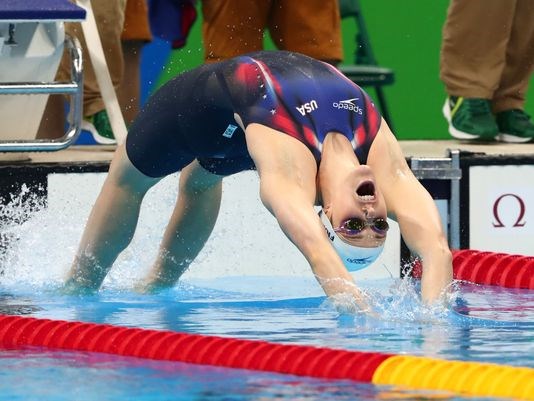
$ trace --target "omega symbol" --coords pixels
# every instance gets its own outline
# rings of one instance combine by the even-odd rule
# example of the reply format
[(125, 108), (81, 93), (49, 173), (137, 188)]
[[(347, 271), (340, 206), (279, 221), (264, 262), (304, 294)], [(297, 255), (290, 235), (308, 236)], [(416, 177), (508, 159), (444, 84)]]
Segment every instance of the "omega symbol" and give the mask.
[(493, 205), (493, 213), (495, 220), (493, 223), (493, 227), (501, 228), (506, 226), (502, 222), (500, 218), (499, 211), (499, 205), (502, 200), (506, 197), (510, 197), (514, 198), (517, 202), (519, 206), (519, 214), (513, 226), (514, 227), (521, 227), (525, 226), (526, 222), (522, 220), (524, 216), (526, 209), (525, 204), (522, 198), (515, 194), (508, 193), (500, 196), (496, 199)]

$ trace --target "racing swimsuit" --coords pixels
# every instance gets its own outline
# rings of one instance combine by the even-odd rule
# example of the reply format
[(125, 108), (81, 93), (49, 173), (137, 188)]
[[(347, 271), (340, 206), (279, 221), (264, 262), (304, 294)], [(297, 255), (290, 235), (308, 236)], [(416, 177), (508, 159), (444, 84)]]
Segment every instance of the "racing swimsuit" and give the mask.
[(216, 174), (227, 175), (254, 168), (254, 164), (247, 150), (244, 129), (251, 123), (261, 124), (297, 139), (307, 146), (319, 164), (321, 157), (322, 144), (328, 132), (337, 132), (348, 138), (360, 162), (365, 165), (370, 146), (380, 127), (381, 116), (366, 93), (330, 65), (296, 53), (281, 51), (261, 51), (212, 64), (207, 64), (175, 77), (160, 88), (149, 100), (130, 129), (126, 142), (126, 148), (129, 159), (143, 173), (152, 177), (160, 177), (179, 171), (196, 158), (205, 169)]

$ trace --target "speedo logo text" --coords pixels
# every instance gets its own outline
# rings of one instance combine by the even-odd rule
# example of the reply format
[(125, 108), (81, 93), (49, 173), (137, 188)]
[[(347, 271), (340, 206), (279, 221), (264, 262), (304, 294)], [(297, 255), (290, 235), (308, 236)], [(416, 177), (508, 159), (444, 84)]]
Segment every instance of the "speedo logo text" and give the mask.
[(318, 103), (314, 100), (309, 101), (311, 102), (304, 103), (304, 104), (300, 106), (296, 106), (296, 108), (302, 116), (304, 116), (312, 112), (318, 108)]
[(354, 100), (358, 100), (358, 98), (351, 98), (353, 99), (342, 100), (338, 102), (333, 102), (332, 106), (335, 108), (349, 110), (361, 115), (363, 114), (363, 112), (362, 108), (352, 102), (356, 101)]

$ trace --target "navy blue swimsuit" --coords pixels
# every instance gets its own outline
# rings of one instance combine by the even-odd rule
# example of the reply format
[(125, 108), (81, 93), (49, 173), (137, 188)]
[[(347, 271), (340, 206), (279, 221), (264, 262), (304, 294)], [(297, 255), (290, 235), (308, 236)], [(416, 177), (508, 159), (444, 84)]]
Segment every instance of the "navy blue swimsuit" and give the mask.
[(381, 117), (366, 93), (332, 66), (299, 54), (282, 51), (264, 51), (249, 54), (217, 63), (205, 65), (180, 75), (166, 83), (149, 100), (131, 127), (126, 140), (127, 154), (134, 165), (143, 173), (152, 177), (161, 177), (180, 170), (196, 158), (205, 169), (216, 174), (227, 175), (254, 168), (254, 164), (247, 151), (244, 131), (236, 121), (240, 119), (245, 128), (252, 123), (259, 123), (296, 138), (306, 145), (319, 163), (321, 156), (322, 144), (327, 133), (334, 131), (344, 135), (350, 140), (360, 162), (365, 164), (370, 146), (380, 127)]

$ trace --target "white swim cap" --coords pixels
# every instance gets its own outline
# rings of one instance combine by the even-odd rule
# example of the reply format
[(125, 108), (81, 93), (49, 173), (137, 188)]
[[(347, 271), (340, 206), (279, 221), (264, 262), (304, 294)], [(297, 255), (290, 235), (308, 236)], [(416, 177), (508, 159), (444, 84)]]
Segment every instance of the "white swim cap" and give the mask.
[(367, 267), (377, 259), (383, 250), (384, 246), (383, 244), (378, 247), (365, 248), (349, 244), (341, 239), (334, 230), (332, 225), (325, 213), (322, 210), (318, 212), (326, 231), (327, 235), (336, 251), (342, 260), (348, 271), (355, 271), (363, 269)]

